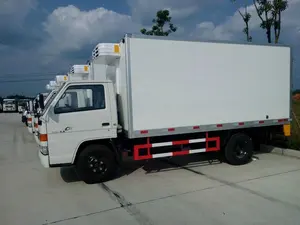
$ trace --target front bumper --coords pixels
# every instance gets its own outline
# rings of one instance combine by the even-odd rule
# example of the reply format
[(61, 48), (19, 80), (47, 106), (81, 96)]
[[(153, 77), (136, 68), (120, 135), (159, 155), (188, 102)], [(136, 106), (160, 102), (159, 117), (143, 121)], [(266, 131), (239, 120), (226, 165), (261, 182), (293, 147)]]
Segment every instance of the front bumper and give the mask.
[(49, 164), (49, 160), (48, 155), (43, 155), (40, 150), (39, 148), (39, 152), (38, 155), (39, 153), (39, 158), (42, 165), (46, 168), (50, 168)]

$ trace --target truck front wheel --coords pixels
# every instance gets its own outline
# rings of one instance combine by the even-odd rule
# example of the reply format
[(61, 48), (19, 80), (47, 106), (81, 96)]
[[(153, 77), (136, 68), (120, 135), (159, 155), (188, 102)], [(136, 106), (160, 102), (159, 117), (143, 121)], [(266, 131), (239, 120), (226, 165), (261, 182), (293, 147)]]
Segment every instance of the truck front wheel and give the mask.
[(237, 133), (233, 135), (232, 135), (227, 144), (225, 148), (225, 157), (228, 163), (234, 165), (241, 165), (246, 164), (251, 161), (253, 154), (254, 149), (252, 140), (248, 135), (241, 133)]
[(116, 170), (116, 161), (113, 153), (107, 146), (101, 145), (89, 145), (81, 152), (76, 163), (76, 170), (79, 177), (81, 179), (87, 184), (98, 183), (106, 181), (110, 179), (114, 174)]

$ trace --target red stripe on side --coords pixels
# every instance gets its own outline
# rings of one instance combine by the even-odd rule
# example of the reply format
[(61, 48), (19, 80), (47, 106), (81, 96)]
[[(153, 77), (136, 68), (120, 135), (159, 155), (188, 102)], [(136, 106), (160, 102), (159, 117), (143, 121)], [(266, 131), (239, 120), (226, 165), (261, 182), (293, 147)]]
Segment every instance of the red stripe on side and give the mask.
[(265, 122), (263, 121), (259, 121), (259, 124), (263, 124)]
[(180, 141), (174, 141), (173, 140), (172, 145), (180, 145), (189, 144), (189, 140), (182, 140)]
[(217, 124), (218, 129), (219, 128), (224, 126), (221, 124)]
[[(135, 145), (134, 148), (134, 153), (133, 151), (134, 156), (134, 160), (140, 160), (151, 159), (152, 157), (152, 155), (150, 153), (150, 149), (152, 146), (152, 144), (150, 144), (150, 140), (151, 139), (147, 138), (147, 144), (139, 145)], [(139, 150), (141, 149), (147, 149), (147, 155), (141, 156), (139, 154)]]
[(143, 130), (139, 132), (142, 134), (148, 134), (148, 130)]
[(278, 122), (287, 122), (289, 120), (287, 119), (279, 119)]
[(169, 128), (168, 131), (171, 132), (175, 131), (175, 128)]
[(239, 122), (238, 125), (240, 126), (242, 126), (246, 123), (243, 122)]
[(178, 156), (185, 155), (189, 154), (189, 150), (184, 150), (182, 151), (175, 152), (171, 153), (174, 155), (172, 156)]
[(200, 126), (194, 126), (193, 129), (200, 129)]
[[(208, 133), (206, 133), (206, 152), (220, 151), (220, 137), (208, 137)], [(209, 147), (209, 142), (216, 142), (216, 146), (214, 147)]]

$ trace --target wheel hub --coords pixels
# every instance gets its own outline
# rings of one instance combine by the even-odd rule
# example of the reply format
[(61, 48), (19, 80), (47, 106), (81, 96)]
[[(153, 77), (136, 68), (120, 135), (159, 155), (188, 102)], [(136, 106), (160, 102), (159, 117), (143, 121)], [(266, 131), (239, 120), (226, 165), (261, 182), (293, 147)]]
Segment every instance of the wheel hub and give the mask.
[(236, 156), (239, 158), (243, 158), (246, 154), (247, 156), (247, 151), (245, 151), (244, 146), (247, 145), (247, 142), (241, 142), (243, 143), (238, 143), (236, 149)]
[(90, 169), (95, 173), (102, 173), (102, 174), (106, 172), (107, 170), (106, 164), (105, 164), (103, 160), (95, 157), (96, 156), (91, 156), (90, 158), (89, 156), (88, 164)]

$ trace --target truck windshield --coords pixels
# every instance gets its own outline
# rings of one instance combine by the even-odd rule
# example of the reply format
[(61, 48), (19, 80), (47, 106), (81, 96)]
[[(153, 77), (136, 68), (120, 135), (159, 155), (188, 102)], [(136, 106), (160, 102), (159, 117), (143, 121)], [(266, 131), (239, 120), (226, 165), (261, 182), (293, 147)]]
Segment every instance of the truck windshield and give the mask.
[(63, 87), (64, 87), (65, 83), (56, 91), (54, 91), (47, 101), (43, 111), (42, 111), (41, 115), (43, 115), (46, 110), (47, 112), (47, 110), (51, 104), (57, 94), (57, 92), (58, 94)]
[(25, 106), (26, 104), (26, 102), (19, 102), (18, 105), (21, 106)]
[(5, 100), (4, 99), (3, 104), (15, 104), (15, 102), (10, 100)]

